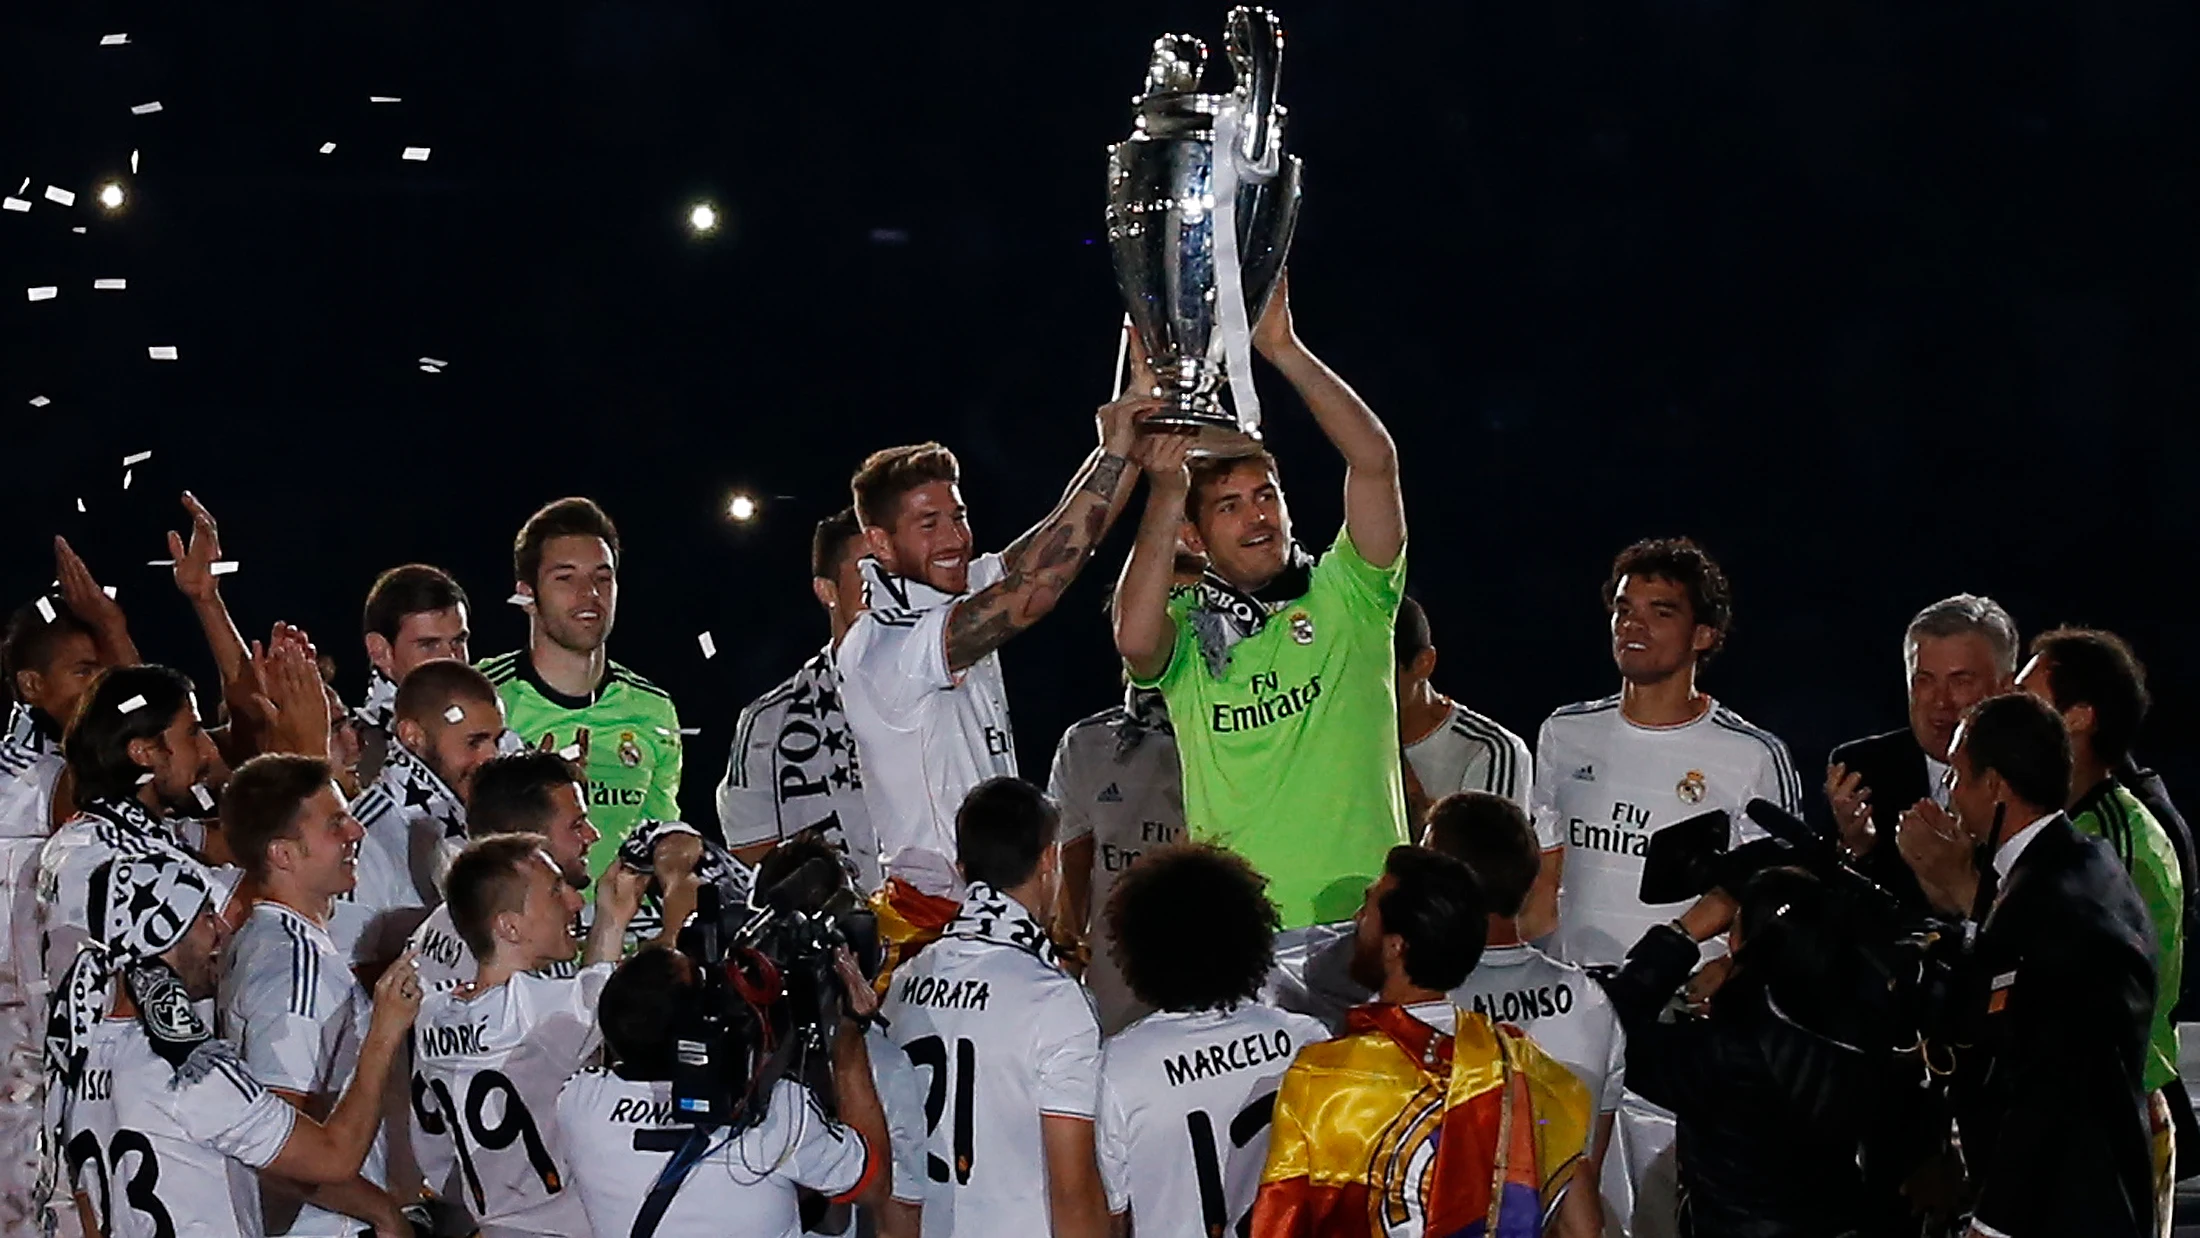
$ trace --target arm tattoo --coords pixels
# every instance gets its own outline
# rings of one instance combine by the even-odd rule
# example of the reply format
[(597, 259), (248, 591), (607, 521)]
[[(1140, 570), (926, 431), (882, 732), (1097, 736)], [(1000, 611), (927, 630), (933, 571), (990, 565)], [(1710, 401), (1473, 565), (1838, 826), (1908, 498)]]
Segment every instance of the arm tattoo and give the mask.
[(1004, 554), (1004, 575), (999, 581), (955, 605), (945, 632), (945, 650), (950, 669), (968, 668), (1048, 613), (1077, 575), (1106, 528), (1115, 492), (1130, 464), (1125, 457), (1103, 454), (1084, 469), (1082, 478), (1048, 518), (1010, 546)]

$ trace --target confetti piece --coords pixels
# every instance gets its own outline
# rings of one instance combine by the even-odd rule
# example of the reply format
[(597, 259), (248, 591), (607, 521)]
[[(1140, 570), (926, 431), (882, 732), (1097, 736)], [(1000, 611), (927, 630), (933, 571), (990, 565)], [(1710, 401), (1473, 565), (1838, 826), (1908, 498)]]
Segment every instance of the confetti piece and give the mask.
[(152, 782), (154, 775), (149, 771), (140, 775), (136, 781), (136, 785), (142, 786)]
[(0, 201), (0, 206), (9, 211), (26, 212), (31, 209), (31, 204), (28, 200), (13, 196), (9, 196)]
[(73, 206), (76, 195), (72, 192), (49, 184), (44, 191), (44, 197), (48, 200), (63, 206)]
[(154, 453), (148, 450), (135, 453), (124, 458), (122, 463), (125, 468), (148, 461)]
[(116, 586), (102, 586), (102, 592), (111, 599), (118, 597), (118, 591)]
[(131, 170), (134, 175), (139, 171), (139, 150), (133, 149), (131, 153), (130, 162)]
[(147, 566), (162, 567), (171, 567), (175, 564), (173, 559), (158, 559), (147, 561)]
[(136, 694), (119, 703), (118, 709), (119, 713), (128, 714), (146, 706), (148, 700), (141, 694)]
[(524, 608), (532, 604), (532, 598), (526, 594), (516, 592), (506, 599), (507, 603)]
[(419, 357), (419, 362), (424, 365), (439, 367), (447, 366), (448, 362), (444, 360), (426, 356)]
[(132, 106), (130, 110), (133, 115), (145, 115), (159, 112), (163, 110), (163, 105), (158, 101), (152, 101), (146, 103)]
[(127, 33), (113, 33), (104, 35), (100, 38), (100, 46), (112, 46), (125, 45), (130, 41)]
[(17, 192), (19, 194), (27, 191), (31, 182), (31, 178), (27, 175), (23, 180)]
[(191, 792), (199, 804), (202, 811), (212, 811), (214, 807), (214, 801), (212, 795), (203, 784), (193, 784)]
[(701, 728), (681, 728), (679, 734), (683, 736), (692, 736), (701, 734)]
[(50, 623), (55, 620), (56, 613), (50, 601), (42, 596), (36, 600), (36, 608), (43, 621)]
[(133, 475), (132, 470), (126, 468), (122, 483), (122, 489), (126, 491), (130, 488)]
[(79, 496), (76, 500), (76, 508), (79, 513), (85, 513), (87, 510), (83, 500)]
[(698, 640), (703, 656), (707, 659), (714, 658), (716, 651), (715, 644), (711, 633), (706, 631), (698, 635)]
[(241, 566), (239, 561), (229, 560), (222, 560), (212, 563), (209, 567), (209, 574), (217, 576), (236, 573)]
[(556, 755), (567, 762), (578, 761), (583, 754), (581, 747), (577, 744), (572, 744), (558, 750)]
[(400, 97), (392, 96), (370, 96), (370, 103), (380, 104), (383, 103), (397, 103), (401, 101)]
[(457, 724), (464, 720), (465, 712), (462, 706), (454, 703), (445, 710), (443, 716), (448, 723)]
[(27, 290), (28, 300), (34, 302), (53, 299), (58, 296), (58, 288), (54, 286), (34, 286)]
[(148, 346), (149, 357), (154, 360), (174, 361), (178, 359), (178, 350), (176, 346)]
[(94, 290), (124, 290), (128, 284), (126, 278), (103, 278), (94, 280), (93, 284)]
[(43, 395), (33, 397), (29, 400), (30, 406), (42, 408), (48, 406), (51, 402), (50, 398)]
[(426, 161), (430, 156), (430, 147), (405, 147), (400, 158), (409, 161)]
[(434, 374), (438, 374), (442, 372), (438, 367), (424, 364), (417, 367), (423, 372)]
[(72, 233), (83, 234), (88, 230), (83, 226), (76, 226), (71, 229)]
[(324, 142), (319, 148), (319, 153), (325, 155), (333, 153), (338, 146), (334, 141)]

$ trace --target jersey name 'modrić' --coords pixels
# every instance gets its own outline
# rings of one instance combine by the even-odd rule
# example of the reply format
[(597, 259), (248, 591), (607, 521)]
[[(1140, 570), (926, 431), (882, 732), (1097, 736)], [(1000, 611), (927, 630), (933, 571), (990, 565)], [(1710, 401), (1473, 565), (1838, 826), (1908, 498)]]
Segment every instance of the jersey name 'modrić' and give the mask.
[(953, 982), (927, 975), (912, 974), (904, 979), (899, 995), (902, 1002), (942, 1009), (986, 1011), (990, 997), (990, 984), (983, 979), (964, 978)]
[[(1250, 705), (1232, 705), (1217, 703), (1212, 706), (1211, 727), (1215, 734), (1234, 733), (1263, 727), (1306, 710), (1321, 694), (1321, 675), (1315, 674), (1304, 684), (1293, 687), (1287, 691), (1275, 691)], [(1258, 680), (1264, 676), (1256, 675), (1256, 692), (1260, 690)]]
[(1290, 1061), (1295, 1051), (1288, 1029), (1279, 1028), (1269, 1032), (1250, 1034), (1238, 1039), (1206, 1045), (1162, 1060), (1167, 1083), (1172, 1087), (1278, 1061)]

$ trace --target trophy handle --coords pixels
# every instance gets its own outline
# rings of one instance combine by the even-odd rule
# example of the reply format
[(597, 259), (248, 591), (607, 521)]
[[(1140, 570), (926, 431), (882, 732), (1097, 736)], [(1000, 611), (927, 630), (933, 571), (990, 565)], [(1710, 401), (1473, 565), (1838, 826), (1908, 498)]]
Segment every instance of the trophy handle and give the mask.
[(1280, 24), (1268, 9), (1242, 5), (1232, 9), (1227, 20), (1226, 48), (1236, 78), (1235, 89), (1246, 101), (1246, 123), (1239, 149), (1248, 166), (1269, 173), (1274, 169), (1276, 152), (1276, 100), (1283, 40)]

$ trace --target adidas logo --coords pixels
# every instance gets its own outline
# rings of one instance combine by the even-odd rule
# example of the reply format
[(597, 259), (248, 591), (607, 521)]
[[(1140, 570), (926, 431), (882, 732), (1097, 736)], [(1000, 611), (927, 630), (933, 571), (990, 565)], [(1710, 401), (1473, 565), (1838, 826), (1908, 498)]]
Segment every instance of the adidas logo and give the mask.
[(1119, 790), (1118, 785), (1112, 782), (1097, 795), (1097, 802), (1105, 804), (1116, 804), (1123, 802), (1123, 797)]
[(1571, 775), (1573, 780), (1592, 782), (1596, 781), (1593, 763), (1578, 768)]

